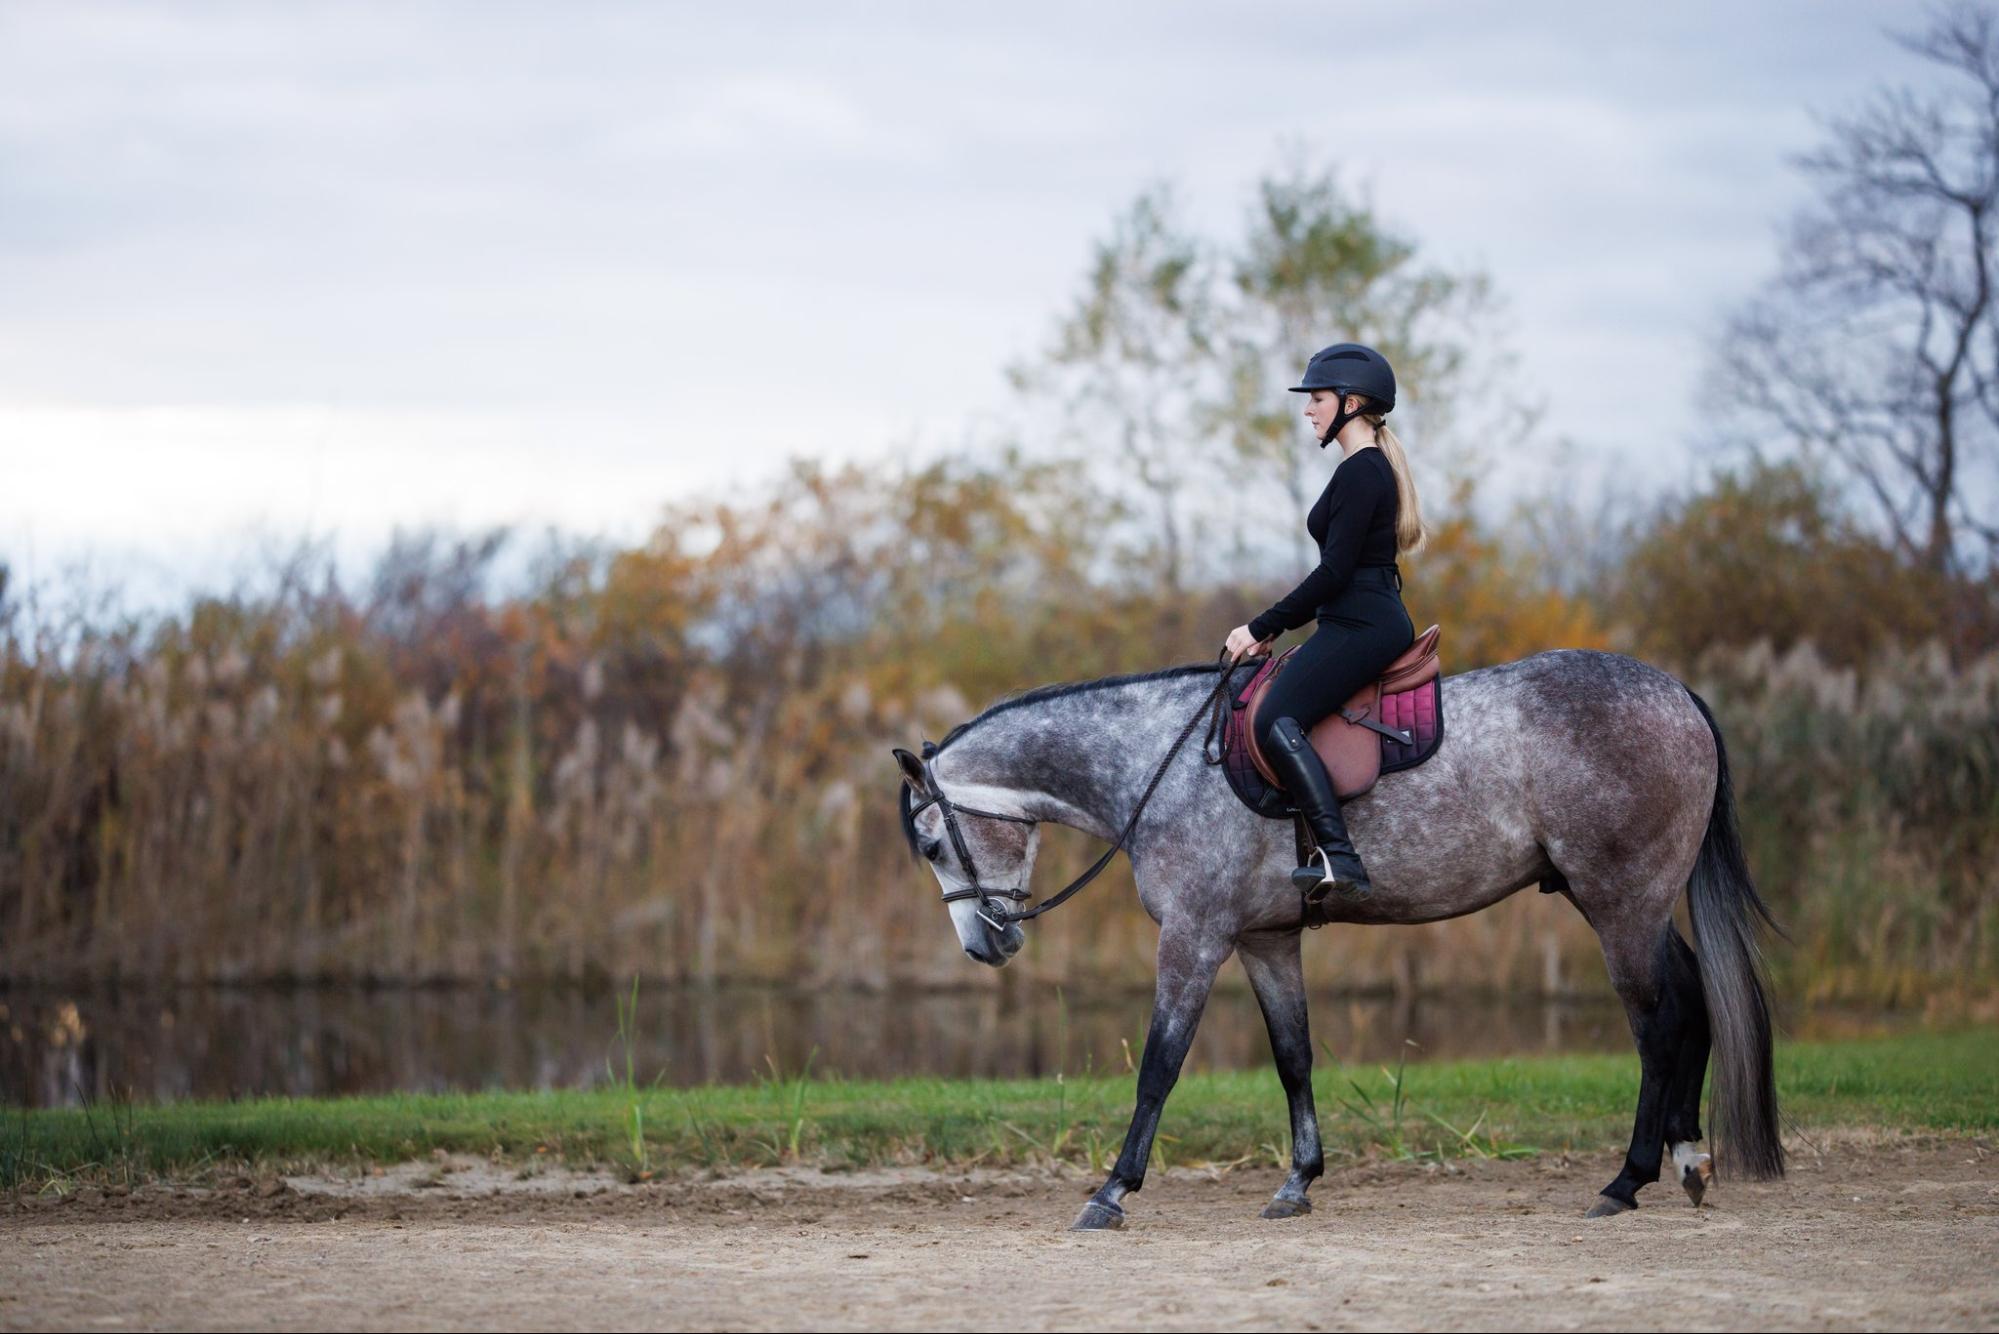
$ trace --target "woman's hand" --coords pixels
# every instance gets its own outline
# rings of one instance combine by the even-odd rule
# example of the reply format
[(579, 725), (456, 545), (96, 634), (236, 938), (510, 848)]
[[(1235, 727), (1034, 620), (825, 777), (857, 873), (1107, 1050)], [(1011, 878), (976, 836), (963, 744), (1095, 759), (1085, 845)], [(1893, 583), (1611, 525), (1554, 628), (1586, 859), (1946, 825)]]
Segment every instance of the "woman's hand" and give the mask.
[(1260, 651), (1267, 652), (1274, 639), (1259, 641), (1255, 639), (1247, 624), (1236, 627), (1229, 635), (1225, 647), (1229, 654), (1231, 664), (1240, 661), (1245, 655)]

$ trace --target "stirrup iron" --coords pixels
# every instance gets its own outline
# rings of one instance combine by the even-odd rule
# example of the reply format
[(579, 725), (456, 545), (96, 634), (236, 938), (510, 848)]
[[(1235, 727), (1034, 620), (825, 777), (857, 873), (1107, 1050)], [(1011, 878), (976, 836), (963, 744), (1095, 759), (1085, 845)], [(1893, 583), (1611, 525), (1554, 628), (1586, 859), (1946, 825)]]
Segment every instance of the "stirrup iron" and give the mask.
[(1323, 846), (1315, 846), (1307, 855), (1305, 863), (1292, 871), (1292, 881), (1305, 896), (1308, 902), (1319, 902), (1332, 887), (1334, 876), (1329, 859)]
[(1293, 883), (1299, 888), (1308, 907), (1318, 907), (1335, 890), (1342, 900), (1352, 903), (1362, 902), (1372, 895), (1371, 882), (1356, 881), (1341, 875), (1333, 869), (1328, 852), (1323, 844), (1316, 844), (1307, 856), (1306, 863), (1292, 871)]

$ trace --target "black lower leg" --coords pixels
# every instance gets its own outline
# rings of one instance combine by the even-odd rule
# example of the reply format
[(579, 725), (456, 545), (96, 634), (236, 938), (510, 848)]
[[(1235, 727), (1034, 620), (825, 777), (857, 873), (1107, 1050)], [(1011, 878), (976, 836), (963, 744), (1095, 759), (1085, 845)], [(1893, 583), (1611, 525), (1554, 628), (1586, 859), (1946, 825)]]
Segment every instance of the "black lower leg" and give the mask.
[(1670, 936), (1671, 959), (1667, 978), (1682, 1018), (1673, 1075), (1667, 1097), (1665, 1136), (1667, 1146), (1701, 1140), (1700, 1106), (1711, 1042), (1711, 1036), (1697, 958), (1675, 929)]
[(1622, 1172), (1601, 1192), (1604, 1200), (1591, 1214), (1637, 1207), (1636, 1193), (1642, 1186), (1658, 1180), (1663, 1153), (1669, 1094), (1680, 1053), (1680, 1039), (1686, 1018), (1676, 989), (1668, 983), (1671, 968), (1669, 947), (1662, 937), (1645, 980), (1617, 979), (1637, 1045), (1641, 1068), (1641, 1080), (1632, 1139)]
[(1700, 1105), (1711, 1046), (1711, 1034), (1697, 958), (1675, 930), (1671, 936), (1672, 964), (1668, 977), (1683, 1016), (1672, 1079), (1667, 1093), (1664, 1138), (1676, 1179), (1697, 1206), (1702, 1201), (1709, 1176), (1708, 1155), (1695, 1148), (1703, 1136), (1700, 1121)]
[(1239, 951), (1266, 1023), (1274, 1060), (1287, 1100), (1293, 1144), (1291, 1173), (1262, 1214), (1267, 1218), (1289, 1217), (1311, 1211), (1306, 1191), (1325, 1170), (1311, 1079), (1313, 1058), (1298, 933), (1293, 931), (1272, 939), (1241, 942)]
[(1163, 931), (1154, 1007), (1139, 1071), (1135, 1109), (1122, 1149), (1104, 1185), (1093, 1195), (1074, 1225), (1079, 1230), (1121, 1226), (1123, 1197), (1142, 1188), (1160, 1117), (1192, 1042), (1216, 972), (1231, 950), (1226, 942), (1180, 940)]

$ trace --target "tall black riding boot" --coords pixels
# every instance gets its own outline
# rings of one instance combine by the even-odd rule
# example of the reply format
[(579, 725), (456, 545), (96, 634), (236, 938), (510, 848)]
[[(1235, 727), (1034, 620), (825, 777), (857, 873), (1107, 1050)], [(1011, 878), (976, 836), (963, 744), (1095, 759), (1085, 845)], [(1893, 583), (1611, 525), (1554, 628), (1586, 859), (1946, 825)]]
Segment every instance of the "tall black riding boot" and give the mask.
[(1330, 775), (1296, 720), (1287, 715), (1277, 718), (1270, 730), (1266, 757), (1289, 796), (1310, 827), (1319, 846), (1309, 862), (1293, 871), (1293, 878), (1310, 902), (1316, 902), (1329, 888), (1352, 902), (1369, 896), (1373, 890), (1359, 856), (1350, 842)]

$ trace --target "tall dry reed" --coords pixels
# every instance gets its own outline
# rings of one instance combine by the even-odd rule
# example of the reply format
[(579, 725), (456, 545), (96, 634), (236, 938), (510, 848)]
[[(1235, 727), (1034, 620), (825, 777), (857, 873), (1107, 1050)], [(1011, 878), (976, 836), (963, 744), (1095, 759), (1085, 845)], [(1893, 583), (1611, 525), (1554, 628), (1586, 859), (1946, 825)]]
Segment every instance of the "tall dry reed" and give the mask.
[[(1084, 499), (1049, 478), (944, 472), (899, 479), (807, 474), (769, 507), (680, 512), (647, 547), (569, 563), (525, 595), (490, 597), (467, 571), (492, 553), (399, 549), (367, 597), (289, 584), (273, 596), (206, 599), (150, 627), (32, 621), (0, 597), (0, 976), (9, 979), (489, 981), (538, 978), (952, 985), (968, 970), (923, 871), (908, 862), (896, 825), (889, 747), (939, 735), (1005, 689), (1195, 659), (1268, 590), (1219, 589), (1169, 616), (1143, 595), (1092, 576), (1070, 520)], [(1941, 988), (1990, 988), (1999, 971), (1994, 875), (1999, 838), (1999, 652), (1954, 667), (1933, 649), (1891, 647), (1856, 668), (1826, 666), (1806, 644), (1780, 656), (1761, 646), (1709, 652), (1684, 670), (1727, 732), (1754, 871), (1797, 943), (1774, 957), (1793, 993), (1898, 1000)], [(1307, 941), (1313, 980), (1342, 987), (1598, 990), (1603, 972), (1592, 935), (1562, 901), (1526, 893), (1490, 912), (1428, 928), (1323, 931)], [(1040, 930), (1007, 985), (1147, 983), (1153, 939), (1121, 868)], [(1449, 628), (1496, 660), (1560, 642), (1604, 642), (1580, 606), (1538, 590), (1509, 603), (1489, 538), (1451, 546), (1447, 523), (1432, 585), (1458, 589)], [(1056, 884), (1096, 854), (1087, 838), (1050, 830), (1040, 876)]]

